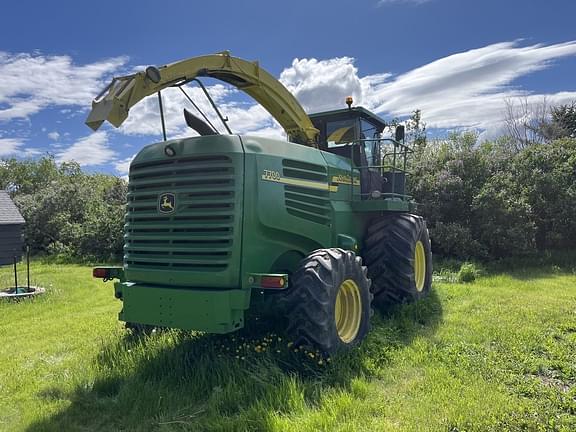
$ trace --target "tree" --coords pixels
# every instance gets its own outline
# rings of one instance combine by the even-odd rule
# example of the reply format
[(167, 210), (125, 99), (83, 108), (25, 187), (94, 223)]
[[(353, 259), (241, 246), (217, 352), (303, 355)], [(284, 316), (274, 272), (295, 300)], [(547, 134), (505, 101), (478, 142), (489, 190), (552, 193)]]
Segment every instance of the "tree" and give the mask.
[(0, 160), (0, 186), (9, 190), (26, 220), (25, 231), (26, 240), (34, 252), (55, 254), (68, 259), (79, 260), (116, 260), (121, 256), (123, 244), (123, 224), (127, 186), (125, 181), (117, 177), (100, 174), (85, 174), (76, 162), (57, 164), (52, 156), (47, 156), (35, 161), (19, 161), (14, 159)]
[(13, 196), (18, 193), (23, 194), (33, 193), (45, 187), (55, 180), (61, 175), (62, 171), (70, 168), (70, 164), (64, 164), (59, 168), (52, 155), (48, 155), (37, 160), (18, 160), (14, 158), (8, 159), (2, 159), (0, 162), (0, 189), (8, 191)]
[(414, 111), (413, 110), (412, 114), (405, 124), (408, 140), (413, 146), (418, 147), (422, 147), (426, 145), (427, 136), (426, 129), (426, 124), (422, 120), (422, 115), (421, 110), (418, 109)]
[(576, 101), (574, 101), (570, 104), (566, 105), (562, 105), (552, 108), (551, 112), (552, 118), (552, 123), (556, 124), (559, 135), (554, 137), (553, 139), (566, 138), (576, 138)]
[(527, 97), (523, 99), (505, 99), (505, 108), (504, 121), (508, 134), (513, 140), (514, 150), (519, 151), (533, 144), (539, 144), (544, 142), (548, 139), (543, 132), (549, 122), (549, 106), (546, 97), (537, 102), (531, 102)]
[(505, 101), (506, 107), (505, 120), (504, 120), (509, 136), (513, 139), (515, 150), (519, 151), (531, 145), (546, 143), (563, 138), (576, 138), (576, 101), (570, 104), (550, 107), (546, 98), (544, 97), (538, 102), (530, 102), (527, 98), (515, 100), (509, 99)]

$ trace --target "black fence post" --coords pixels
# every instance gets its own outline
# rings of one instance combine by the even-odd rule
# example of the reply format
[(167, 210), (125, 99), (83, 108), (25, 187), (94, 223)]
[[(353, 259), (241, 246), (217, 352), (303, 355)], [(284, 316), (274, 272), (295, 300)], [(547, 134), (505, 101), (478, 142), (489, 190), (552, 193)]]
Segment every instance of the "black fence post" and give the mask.
[(30, 248), (28, 245), (26, 248), (27, 272), (27, 289), (29, 293), (30, 291)]
[(14, 293), (17, 294), (18, 294), (18, 286), (17, 267), (17, 258), (15, 255), (13, 258), (14, 273), (15, 287)]

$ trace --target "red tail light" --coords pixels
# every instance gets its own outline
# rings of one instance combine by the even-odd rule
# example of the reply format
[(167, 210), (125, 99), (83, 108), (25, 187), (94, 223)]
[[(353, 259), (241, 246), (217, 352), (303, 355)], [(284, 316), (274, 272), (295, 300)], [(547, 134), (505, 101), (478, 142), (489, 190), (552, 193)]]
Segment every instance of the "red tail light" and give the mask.
[(282, 276), (264, 276), (261, 278), (261, 282), (260, 284), (262, 288), (284, 288), (286, 281), (286, 279)]
[(95, 278), (104, 279), (109, 278), (110, 272), (109, 274), (109, 269), (105, 268), (94, 268), (93, 271), (93, 277)]

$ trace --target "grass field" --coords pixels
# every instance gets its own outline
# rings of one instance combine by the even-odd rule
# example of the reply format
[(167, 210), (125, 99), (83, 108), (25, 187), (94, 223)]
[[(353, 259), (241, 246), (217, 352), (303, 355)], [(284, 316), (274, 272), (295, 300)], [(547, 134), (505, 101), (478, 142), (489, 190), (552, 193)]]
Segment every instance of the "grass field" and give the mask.
[[(45, 297), (17, 303), (0, 302), (0, 431), (61, 431), (181, 431), (519, 431), (576, 430), (576, 265), (528, 267), (517, 265), (487, 273), (472, 284), (448, 283), (449, 277), (438, 277), (431, 297), (420, 304), (400, 307), (374, 316), (372, 332), (361, 348), (347, 356), (323, 360), (312, 353), (295, 352), (281, 335), (255, 333), (251, 336), (214, 337), (171, 331), (139, 339), (128, 336), (116, 318), (121, 304), (112, 298), (112, 286), (91, 279), (89, 267), (33, 263), (33, 281), (48, 288)], [(0, 286), (9, 284), (10, 269), (0, 270)]]

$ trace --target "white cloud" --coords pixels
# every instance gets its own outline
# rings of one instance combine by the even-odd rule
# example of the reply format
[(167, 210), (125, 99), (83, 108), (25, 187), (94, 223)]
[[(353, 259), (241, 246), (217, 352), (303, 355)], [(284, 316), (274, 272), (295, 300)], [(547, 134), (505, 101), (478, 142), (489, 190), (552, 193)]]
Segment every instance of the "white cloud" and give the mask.
[(113, 165), (118, 174), (122, 176), (127, 176), (129, 172), (129, 168), (132, 161), (135, 158), (136, 154), (133, 155), (127, 158), (114, 162)]
[[(161, 137), (162, 131), (157, 95), (151, 95), (141, 101), (130, 110), (130, 115), (119, 129), (120, 133), (131, 135), (149, 135)], [(167, 133), (168, 137), (172, 136), (193, 133), (185, 124), (183, 113), (183, 107), (200, 116), (181, 91), (175, 88), (168, 88), (162, 92), (163, 106)], [(213, 109), (200, 88), (196, 87), (185, 86), (185, 91), (207, 116), (216, 128), (224, 130)], [(221, 84), (217, 84), (206, 88), (221, 111), (227, 114), (224, 110), (225, 98), (236, 92)]]
[(271, 131), (274, 135), (277, 133), (272, 131), (277, 130), (283, 131), (283, 129), (275, 122), (270, 114), (260, 105), (252, 105), (248, 107), (241, 105), (232, 103), (228, 103), (223, 107), (229, 120), (229, 125), (233, 130), (234, 133), (243, 134), (261, 134), (265, 130)]
[(57, 142), (60, 137), (60, 134), (56, 131), (55, 131), (48, 133), (48, 137), (52, 140)]
[(15, 153), (20, 152), (20, 148), (23, 143), (21, 140), (10, 138), (0, 138), (0, 157), (3, 157), (15, 154)]
[(353, 64), (354, 59), (347, 57), (326, 60), (308, 59), (294, 59), (291, 67), (284, 70), (280, 76), (280, 80), (296, 97), (308, 112), (328, 110), (343, 107), (346, 96), (352, 96), (357, 103), (361, 103), (362, 85), (357, 69)]
[(75, 161), (82, 166), (93, 166), (105, 164), (114, 160), (116, 153), (108, 147), (108, 137), (106, 131), (98, 131), (80, 139), (70, 147), (56, 154), (57, 162)]
[(37, 156), (43, 152), (40, 149), (32, 148), (23, 148), (24, 141), (20, 139), (14, 138), (0, 138), (0, 157), (14, 156), (25, 157), (32, 157)]
[[(512, 83), (518, 78), (550, 67), (552, 60), (563, 57), (576, 55), (576, 41), (552, 45), (534, 45), (520, 48), (517, 42), (504, 42), (452, 55), (435, 61), (389, 80), (375, 79), (369, 76), (362, 79), (365, 86), (364, 93), (369, 104), (375, 111), (399, 116), (406, 115), (416, 109), (421, 109), (428, 124), (433, 127), (449, 128), (453, 127), (482, 128), (492, 127), (502, 119), (504, 99), (528, 96), (543, 97), (536, 94), (531, 95), (528, 91), (512, 87)], [(551, 103), (558, 103), (576, 98), (576, 91), (548, 95)]]
[(247, 135), (261, 136), (263, 137), (276, 139), (281, 140), (286, 140), (286, 134), (284, 130), (280, 125), (275, 125), (277, 126), (264, 127), (250, 131)]
[[(530, 92), (513, 86), (516, 79), (552, 66), (555, 59), (576, 55), (576, 41), (552, 45), (534, 45), (521, 47), (517, 41), (500, 43), (451, 55), (396, 76), (385, 72), (372, 75), (360, 76), (352, 58), (346, 57), (327, 60), (307, 59), (295, 59), (291, 67), (282, 72), (281, 79), (310, 112), (344, 107), (344, 96), (353, 95), (356, 105), (362, 105), (386, 117), (395, 116), (405, 116), (420, 108), (429, 127), (447, 128), (461, 128), (496, 129), (501, 127), (505, 99), (518, 97), (540, 99), (544, 95)], [(550, 104), (562, 104), (576, 99), (576, 91), (566, 91), (546, 95)]]
[(429, 2), (433, 0), (379, 0), (378, 5), (379, 6), (381, 6), (393, 4), (409, 4), (420, 5)]
[(8, 106), (0, 110), (0, 121), (21, 118), (27, 119), (32, 115), (47, 107), (76, 105), (88, 109), (91, 100), (104, 85), (103, 79), (109, 74), (117, 70), (126, 63), (127, 58), (122, 57), (106, 59), (99, 62), (83, 65), (75, 65), (70, 56), (47, 56), (39, 54), (13, 54), (0, 51), (0, 100), (0, 104)]

